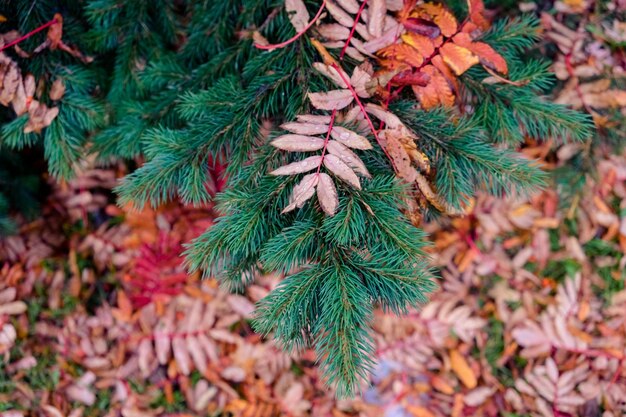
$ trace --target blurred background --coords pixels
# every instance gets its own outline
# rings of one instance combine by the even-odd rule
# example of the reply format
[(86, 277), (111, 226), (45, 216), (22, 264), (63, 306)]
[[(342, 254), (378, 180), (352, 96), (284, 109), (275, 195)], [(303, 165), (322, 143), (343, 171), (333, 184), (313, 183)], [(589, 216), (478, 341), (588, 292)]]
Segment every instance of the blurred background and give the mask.
[(334, 417), (535, 416), (617, 417), (626, 415), (626, 156), (622, 146), (626, 132), (626, 30), (624, 1), (565, 0), (528, 2), (495, 2), (504, 17), (526, 12), (540, 14), (544, 37), (536, 53), (550, 58), (558, 83), (552, 95), (555, 101), (592, 114), (598, 132), (591, 142), (558, 146), (528, 140), (522, 151), (530, 157), (540, 159), (552, 177), (552, 186), (530, 199), (477, 196), (467, 216), (428, 223), (433, 264), (440, 269), (439, 289), (423, 309), (400, 317), (378, 311), (375, 316), (376, 369), (358, 398), (337, 400), (319, 378), (312, 351), (290, 356), (250, 329), (254, 305), (279, 283), (281, 276), (262, 276), (241, 295), (222, 291), (216, 281), (188, 275), (182, 265), (184, 245), (212, 224), (216, 214), (211, 206), (191, 208), (179, 203), (140, 211), (118, 206), (113, 189), (134, 166), (117, 161), (103, 169), (93, 160), (83, 160), (74, 179), (59, 182), (48, 176), (42, 150), (15, 152), (0, 148), (0, 343), (0, 417), (122, 416), (127, 417), (178, 416), (330, 416)]

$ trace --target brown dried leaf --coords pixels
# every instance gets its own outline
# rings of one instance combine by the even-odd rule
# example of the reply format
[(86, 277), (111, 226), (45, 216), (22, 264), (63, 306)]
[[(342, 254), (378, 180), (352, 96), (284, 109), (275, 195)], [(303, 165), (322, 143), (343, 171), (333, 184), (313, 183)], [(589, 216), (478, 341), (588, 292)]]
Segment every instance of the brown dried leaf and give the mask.
[(323, 75), (332, 81), (339, 87), (343, 89), (347, 89), (348, 85), (343, 81), (344, 79), (348, 80), (349, 78), (343, 69), (337, 68), (320, 62), (316, 62), (312, 64), (314, 68)]
[(368, 10), (368, 30), (371, 35), (377, 38), (381, 36), (383, 32), (385, 17), (387, 12), (386, 7), (385, 0), (370, 0)]
[(348, 38), (350, 33), (350, 29), (344, 26), (339, 24), (334, 23), (332, 24), (326, 24), (320, 25), (317, 29), (318, 33), (324, 38), (330, 41), (344, 41)]
[(337, 3), (345, 10), (349, 13), (354, 14), (358, 12), (360, 6), (359, 5), (357, 1), (358, 0), (337, 0)]
[(318, 156), (312, 156), (300, 161), (289, 164), (281, 167), (271, 172), (270, 171), (270, 175), (292, 175), (307, 172), (317, 168), (321, 164), (322, 160), (322, 156), (316, 155)]
[(372, 145), (365, 137), (358, 134), (346, 128), (339, 126), (334, 126), (331, 132), (331, 137), (342, 144), (354, 149), (365, 150), (372, 149)]
[(358, 177), (352, 169), (340, 159), (336, 156), (331, 154), (324, 155), (324, 166), (332, 173), (342, 180), (354, 187), (354, 188), (361, 189), (360, 181)]
[(327, 133), (328, 127), (328, 123), (330, 123), (330, 119), (328, 117), (328, 122), (323, 122), (326, 120), (326, 116), (321, 116), (303, 115), (297, 118), (303, 122), (290, 122), (282, 124), (280, 128), (296, 134), (307, 135), (315, 135), (325, 133)]
[(370, 63), (365, 62), (355, 68), (352, 77), (350, 78), (350, 82), (359, 97), (368, 98), (372, 96), (367, 90), (367, 86), (372, 80), (373, 69)]
[(297, 115), (296, 118), (298, 122), (307, 123), (318, 124), (328, 126), (331, 120), (331, 116), (321, 115)]
[[(319, 180), (319, 176), (317, 173), (309, 174), (303, 177), (300, 183), (295, 186), (290, 197), (290, 203), (281, 213), (286, 213), (295, 209), (296, 208), (301, 208), (307, 200), (308, 201), (315, 193), (315, 188)], [(317, 160), (321, 162), (321, 156), (319, 156)], [(315, 166), (319, 165), (319, 163)]]
[(271, 142), (271, 145), (279, 149), (294, 152), (305, 152), (323, 149), (325, 141), (320, 138), (302, 135), (289, 134), (287, 135), (279, 136)]
[(330, 15), (340, 24), (348, 28), (351, 28), (353, 23), (353, 18), (344, 10), (337, 4), (332, 0), (326, 0), (326, 8)]
[(327, 143), (327, 152), (334, 155), (338, 157), (351, 168), (356, 172), (363, 176), (367, 178), (371, 178), (371, 176), (362, 160), (352, 151), (344, 145), (336, 141), (332, 140)]
[(313, 93), (309, 93), (308, 96), (313, 106), (318, 109), (323, 110), (340, 110), (352, 103), (353, 99), (351, 91), (345, 89), (343, 90), (334, 90), (327, 92)]
[(319, 203), (323, 210), (327, 215), (332, 217), (336, 212), (337, 208), (339, 204), (338, 196), (336, 188), (332, 179), (329, 175), (324, 173), (319, 173), (319, 182), (317, 188), (317, 195)]
[(296, 31), (298, 33), (304, 31), (309, 22), (310, 17), (305, 4), (303, 0), (285, 0), (285, 9), (289, 17), (290, 22)]

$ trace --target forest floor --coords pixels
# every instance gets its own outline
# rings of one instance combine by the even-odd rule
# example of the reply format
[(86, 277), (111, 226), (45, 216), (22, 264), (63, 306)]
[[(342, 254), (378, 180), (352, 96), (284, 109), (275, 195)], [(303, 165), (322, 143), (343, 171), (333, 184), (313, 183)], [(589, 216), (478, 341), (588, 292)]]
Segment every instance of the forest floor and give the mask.
[[(215, 280), (186, 275), (181, 255), (185, 244), (210, 225), (216, 214), (211, 210), (170, 205), (140, 212), (115, 206), (112, 189), (126, 169), (121, 164), (104, 170), (86, 162), (77, 178), (62, 184), (50, 182), (51, 191), (38, 221), (22, 223), (19, 234), (0, 240), (0, 417), (159, 416), (313, 416), (317, 417), (548, 416), (616, 417), (626, 415), (626, 153), (603, 146), (572, 144), (556, 147), (554, 142), (537, 143), (529, 140), (523, 152), (540, 160), (553, 177), (553, 185), (530, 199), (477, 196), (467, 216), (433, 221), (424, 225), (432, 241), (430, 252), (440, 275), (439, 288), (425, 307), (402, 317), (377, 311), (374, 324), (378, 366), (360, 398), (337, 401), (319, 378), (312, 351), (290, 356), (250, 329), (254, 305), (280, 281), (280, 276), (263, 276), (242, 295), (230, 294), (221, 290)], [(563, 1), (564, 14), (543, 19), (547, 39), (552, 42), (554, 70), (562, 86), (556, 100), (593, 113), (600, 132), (614, 120), (600, 113), (615, 106), (623, 119), (626, 93), (615, 89), (614, 79), (624, 77), (626, 32), (623, 22), (602, 20), (580, 11), (580, 27), (563, 26), (562, 20), (577, 15), (576, 1)], [(605, 68), (614, 69), (607, 78)]]

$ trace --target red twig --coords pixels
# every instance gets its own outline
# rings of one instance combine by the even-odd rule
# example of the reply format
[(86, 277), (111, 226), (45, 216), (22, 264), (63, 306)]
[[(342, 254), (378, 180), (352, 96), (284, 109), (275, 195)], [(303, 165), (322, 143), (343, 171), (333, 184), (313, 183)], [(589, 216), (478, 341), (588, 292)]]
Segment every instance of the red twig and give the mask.
[(57, 21), (56, 19), (52, 19), (52, 20), (35, 29), (19, 38), (5, 45), (0, 48), (0, 52), (4, 51), (4, 50), (16, 45), (24, 40), (41, 31), (58, 22)]
[(330, 64), (336, 71), (339, 75), (344, 83), (346, 84), (358, 106), (360, 107), (361, 111), (369, 126), (377, 142), (385, 154), (388, 158), (397, 173), (397, 169), (394, 164), (393, 160), (381, 142), (378, 136), (378, 132), (374, 126), (374, 125), (366, 110), (356, 92), (352, 86), (349, 80), (343, 75), (343, 71), (334, 63)]
[(336, 117), (337, 109), (335, 108), (332, 112), (328, 130), (325, 139), (324, 146), (322, 152), (322, 158), (319, 165), (317, 169), (317, 174), (319, 174), (325, 155), (327, 149), (327, 145), (329, 141), (332, 129), (333, 129), (334, 122)]
[(314, 18), (306, 25), (304, 29), (288, 40), (278, 44), (262, 45), (255, 43), (255, 47), (259, 49), (266, 50), (270, 50), (279, 49), (284, 47), (294, 42), (310, 29), (311, 26), (318, 20), (322, 13), (324, 9), (326, 4), (326, 0), (323, 0), (322, 4), (320, 8)]
[(363, 0), (363, 1), (357, 13), (352, 27), (349, 35), (342, 49), (340, 54), (339, 59), (342, 60), (353, 36), (361, 15), (367, 2), (367, 0)]

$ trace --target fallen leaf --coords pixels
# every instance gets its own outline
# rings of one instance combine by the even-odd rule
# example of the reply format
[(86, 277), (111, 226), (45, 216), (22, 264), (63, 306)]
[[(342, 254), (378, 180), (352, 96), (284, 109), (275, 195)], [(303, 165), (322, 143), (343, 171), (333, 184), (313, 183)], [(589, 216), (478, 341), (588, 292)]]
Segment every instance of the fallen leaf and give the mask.
[(472, 389), (476, 388), (477, 384), (477, 380), (476, 376), (464, 357), (456, 350), (451, 350), (450, 353), (450, 362), (452, 370), (456, 374), (459, 379), (467, 388)]

